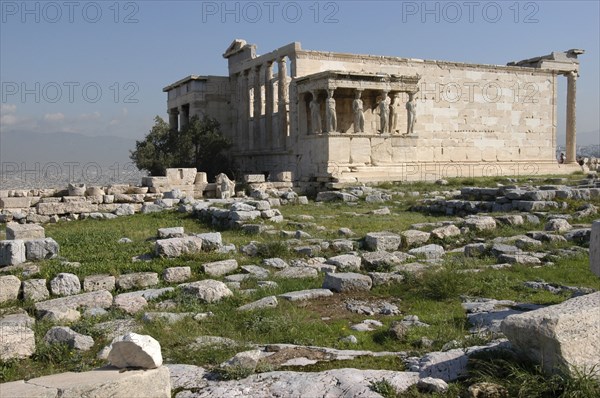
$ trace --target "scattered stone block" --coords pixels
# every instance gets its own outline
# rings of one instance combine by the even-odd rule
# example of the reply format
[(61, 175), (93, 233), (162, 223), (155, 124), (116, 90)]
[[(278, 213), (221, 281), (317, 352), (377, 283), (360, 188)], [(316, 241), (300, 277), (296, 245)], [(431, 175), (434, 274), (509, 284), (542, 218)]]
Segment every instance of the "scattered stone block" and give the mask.
[(113, 275), (92, 275), (84, 278), (83, 287), (84, 291), (88, 292), (102, 290), (111, 291), (115, 289), (116, 279)]
[(80, 312), (76, 310), (70, 308), (64, 307), (57, 307), (43, 311), (42, 320), (49, 321), (54, 323), (75, 322), (79, 320), (81, 316)]
[(437, 259), (443, 257), (445, 253), (445, 251), (442, 246), (434, 244), (428, 244), (430, 245), (423, 246), (409, 250), (409, 254), (416, 256), (423, 256), (427, 259)]
[(335, 191), (324, 191), (318, 193), (315, 202), (331, 202), (335, 201), (350, 202), (354, 202), (358, 201), (358, 197), (354, 195), (347, 193)]
[(354, 255), (347, 254), (345, 255), (341, 255), (332, 257), (327, 260), (325, 264), (330, 264), (336, 266), (338, 270), (345, 271), (356, 271), (360, 270), (361, 265), (362, 261), (361, 257)]
[(187, 266), (185, 267), (174, 267), (166, 268), (163, 272), (163, 278), (165, 282), (170, 283), (179, 283), (184, 282), (190, 278), (191, 278), (191, 268)]
[(215, 262), (207, 263), (203, 265), (203, 270), (205, 274), (212, 276), (222, 276), (234, 271), (238, 268), (238, 263), (234, 258), (229, 260), (224, 260)]
[(140, 397), (171, 398), (171, 387), (168, 368), (164, 367), (150, 370), (130, 370), (125, 372), (109, 367), (91, 371), (78, 373), (70, 372), (46, 376), (23, 381), (24, 380), (1, 384), (3, 395), (14, 397), (93, 397), (100, 398), (117, 397)]
[(159, 239), (180, 238), (185, 236), (184, 228), (182, 227), (171, 227), (169, 228), (159, 228), (158, 231), (158, 237)]
[(496, 222), (494, 218), (489, 216), (471, 216), (466, 218), (464, 223), (466, 227), (479, 231), (492, 230), (496, 228)]
[(124, 311), (129, 314), (135, 314), (145, 308), (148, 304), (147, 300), (141, 295), (133, 293), (124, 293), (116, 296), (114, 298), (113, 306)]
[(117, 278), (116, 283), (117, 287), (123, 290), (138, 289), (156, 285), (159, 283), (158, 274), (154, 272), (139, 272), (129, 274), (121, 275)]
[(554, 218), (556, 219), (552, 219), (547, 222), (544, 228), (545, 231), (552, 231), (560, 233), (563, 233), (568, 231), (572, 229), (572, 227), (566, 219), (558, 218)]
[(353, 291), (369, 291), (372, 286), (372, 281), (370, 277), (366, 275), (355, 273), (339, 273), (331, 274), (327, 273), (325, 277), (324, 282), (322, 287), (325, 289), (329, 289), (339, 293)]
[(34, 239), (25, 241), (26, 252), (26, 256), (27, 260), (33, 261), (37, 260), (50, 259), (57, 257), (59, 253), (59, 245), (54, 239), (50, 238), (45, 238), (41, 239)]
[(45, 238), (45, 231), (43, 227), (39, 225), (35, 224), (22, 224), (11, 222), (6, 225), (6, 238), (9, 240), (15, 240), (20, 239), (24, 240), (29, 239), (41, 239)]
[(229, 288), (222, 282), (208, 279), (206, 280), (198, 281), (179, 285), (183, 290), (185, 292), (194, 295), (199, 299), (208, 303), (212, 303), (217, 302), (226, 297), (233, 296), (233, 294)]
[(333, 295), (332, 291), (328, 289), (310, 289), (285, 293), (278, 296), (290, 301), (302, 301), (314, 299), (322, 297), (328, 297)]
[(50, 281), (50, 290), (53, 295), (63, 296), (67, 296), (74, 295), (80, 293), (81, 289), (81, 285), (79, 279), (76, 274), (66, 273), (60, 273)]
[(398, 249), (401, 243), (402, 238), (398, 235), (390, 232), (382, 231), (384, 232), (372, 232), (367, 234), (365, 238), (365, 244), (367, 249), (373, 251), (393, 251)]
[(88, 351), (93, 347), (94, 341), (92, 337), (80, 334), (72, 330), (71, 328), (63, 326), (55, 326), (48, 330), (44, 337), (44, 341), (49, 344), (63, 343), (67, 344), (70, 348), (82, 351)]
[(0, 243), (0, 266), (13, 265), (17, 265), (26, 262), (26, 251), (25, 244), (23, 240), (2, 240)]
[(202, 249), (206, 251), (211, 251), (220, 249), (223, 245), (221, 233), (217, 232), (213, 232), (209, 233), (205, 233), (197, 234), (196, 236), (202, 239)]
[(459, 236), (461, 233), (460, 229), (457, 226), (453, 225), (446, 225), (448, 226), (443, 226), (432, 230), (431, 235), (439, 239), (443, 239), (447, 237)]
[(403, 241), (403, 246), (408, 247), (412, 246), (426, 243), (430, 238), (431, 234), (423, 231), (417, 230), (408, 230), (401, 233)]
[[(600, 291), (568, 300), (560, 304), (508, 317), (501, 323), (501, 330), (507, 336), (513, 347), (526, 357), (542, 366), (547, 373), (565, 372), (571, 372), (577, 369), (581, 371), (591, 371), (594, 367), (598, 373), (598, 354), (600, 350), (600, 338), (598, 332), (598, 325), (600, 325)], [(596, 378), (600, 377), (596, 372)]]
[(159, 342), (150, 336), (146, 335), (141, 335), (134, 333), (130, 333), (116, 339), (112, 344), (112, 348), (108, 357), (108, 361), (114, 366), (120, 368), (133, 368), (152, 369), (160, 367), (163, 361)]
[[(0, 360), (5, 361), (13, 359), (20, 359), (30, 357), (34, 353), (36, 348), (34, 331), (27, 327), (23, 326), (0, 324)], [(2, 395), (6, 394), (7, 390), (5, 388), (6, 384), (1, 384)]]
[(318, 273), (317, 269), (312, 267), (301, 266), (299, 267), (289, 267), (275, 273), (274, 276), (278, 278), (287, 279), (317, 278), (318, 277)]
[(200, 237), (190, 236), (189, 237), (165, 239), (157, 240), (155, 244), (155, 255), (173, 258), (178, 257), (184, 254), (191, 254), (200, 253), (202, 250), (202, 243), (203, 241)]
[(95, 307), (104, 308), (104, 309), (109, 308), (112, 304), (113, 298), (110, 292), (102, 290), (101, 291), (91, 292), (44, 301), (42, 301), (35, 303), (36, 311), (41, 312), (59, 307), (65, 307), (75, 309), (79, 307), (91, 308)]
[(238, 307), (238, 311), (249, 311), (259, 309), (269, 308), (273, 308), (277, 307), (278, 303), (276, 296), (269, 296), (264, 298), (263, 298), (248, 304)]
[(0, 276), (0, 304), (13, 300), (17, 300), (19, 292), (21, 285), (21, 281), (16, 276), (10, 275)]

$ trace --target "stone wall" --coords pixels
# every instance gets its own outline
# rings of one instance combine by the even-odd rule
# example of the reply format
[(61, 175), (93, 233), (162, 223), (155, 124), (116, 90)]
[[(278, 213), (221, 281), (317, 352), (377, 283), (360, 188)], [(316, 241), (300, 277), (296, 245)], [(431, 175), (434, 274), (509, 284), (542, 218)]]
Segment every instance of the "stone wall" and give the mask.
[(590, 266), (591, 270), (596, 276), (600, 277), (600, 220), (598, 220), (593, 223), (590, 241)]

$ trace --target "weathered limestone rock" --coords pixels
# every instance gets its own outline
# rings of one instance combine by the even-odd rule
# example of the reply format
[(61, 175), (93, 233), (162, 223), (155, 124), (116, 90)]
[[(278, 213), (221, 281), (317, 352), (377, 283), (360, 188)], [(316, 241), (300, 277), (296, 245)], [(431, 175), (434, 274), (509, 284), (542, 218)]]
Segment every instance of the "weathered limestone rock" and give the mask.
[(254, 370), (258, 364), (261, 356), (262, 352), (261, 350), (251, 350), (238, 353), (233, 357), (221, 365), (222, 368), (228, 368), (230, 367)]
[(44, 215), (48, 216), (55, 215), (75, 214), (84, 213), (91, 213), (98, 212), (98, 204), (92, 204), (91, 202), (81, 201), (76, 202), (72, 202), (44, 203), (41, 202), (36, 205), (37, 213), (40, 215)]
[(201, 238), (193, 236), (188, 236), (190, 237), (174, 238), (157, 240), (155, 244), (155, 252), (157, 256), (172, 257), (178, 257), (184, 254), (189, 254), (200, 253), (202, 250), (202, 244), (203, 240)]
[(141, 295), (129, 293), (124, 293), (118, 295), (114, 297), (114, 301), (113, 303), (114, 307), (118, 308), (130, 314), (134, 314), (140, 311), (145, 308), (148, 304), (147, 300)]
[(21, 286), (21, 281), (16, 276), (10, 275), (0, 276), (0, 304), (12, 300), (16, 300)]
[(194, 295), (201, 300), (210, 303), (217, 302), (226, 297), (233, 296), (233, 294), (229, 288), (223, 282), (209, 279), (205, 280), (178, 285), (183, 289), (183, 291)]
[[(544, 370), (549, 373), (564, 372), (572, 372), (575, 368), (590, 371), (594, 367), (598, 373), (600, 347), (600, 336), (597, 329), (600, 324), (600, 291), (568, 300), (560, 304), (508, 317), (501, 323), (501, 330), (508, 337), (514, 348), (531, 360), (541, 365)], [(600, 379), (600, 374), (596, 373), (596, 377)]]
[(365, 244), (368, 250), (375, 251), (381, 250), (384, 251), (392, 251), (397, 250), (401, 243), (401, 238), (399, 235), (389, 232), (384, 231), (382, 232), (372, 232), (367, 234), (365, 238)]
[(191, 267), (172, 267), (166, 268), (163, 272), (163, 278), (165, 282), (170, 283), (179, 283), (184, 282), (191, 277)]
[(223, 246), (222, 237), (219, 232), (213, 232), (209, 233), (205, 233), (197, 234), (196, 236), (202, 239), (202, 249), (206, 251), (210, 251), (217, 250)]
[[(397, 265), (402, 263), (403, 259), (394, 253), (402, 253), (400, 252), (391, 253), (384, 251), (376, 251), (374, 252), (366, 252), (362, 254), (362, 259), (364, 266), (367, 270), (388, 270)], [(411, 258), (415, 256), (410, 255)]]
[(108, 398), (119, 397), (140, 397), (171, 398), (171, 387), (168, 368), (162, 367), (150, 370), (129, 370), (123, 373), (118, 369), (107, 367), (91, 371), (78, 373), (70, 372), (46, 376), (23, 381), (23, 380), (2, 384), (2, 393), (9, 397), (71, 398), (82, 397)]
[(81, 317), (81, 313), (78, 311), (70, 308), (64, 307), (56, 307), (44, 311), (41, 320), (47, 321), (55, 323), (65, 323), (74, 322), (78, 321)]
[[(31, 356), (35, 351), (35, 338), (34, 331), (25, 326), (15, 325), (0, 324), (0, 360), (5, 361), (16, 358), (17, 359), (25, 358)], [(5, 384), (0, 384), (0, 390), (3, 396), (6, 392), (5, 388)]]
[(435, 393), (443, 393), (448, 390), (449, 386), (444, 380), (430, 377), (421, 378), (417, 384), (419, 391)]
[(466, 218), (464, 223), (466, 227), (479, 231), (488, 230), (492, 230), (496, 228), (496, 222), (494, 218), (489, 216), (471, 216)]
[(88, 292), (102, 290), (111, 291), (115, 289), (116, 279), (113, 275), (91, 275), (86, 277), (85, 278), (83, 284), (84, 291)]
[(435, 259), (440, 258), (445, 255), (445, 251), (442, 246), (434, 244), (430, 244), (428, 245), (419, 247), (409, 250), (409, 254), (416, 256), (423, 256), (428, 259)]
[(120, 368), (130, 368), (132, 367), (146, 369), (153, 369), (162, 366), (162, 359), (161, 348), (159, 342), (150, 336), (146, 335), (141, 335), (134, 333), (130, 333), (116, 339), (112, 344), (112, 348), (109, 354), (108, 359), (112, 366)]
[(116, 279), (116, 284), (120, 289), (127, 290), (135, 288), (142, 288), (156, 285), (159, 283), (158, 274), (154, 272), (140, 272), (122, 275), (121, 275)]
[(474, 244), (469, 244), (464, 247), (464, 255), (468, 257), (477, 257), (483, 254), (487, 249), (487, 248), (486, 244), (482, 243), (472, 243)]
[(431, 234), (435, 237), (439, 239), (443, 239), (447, 237), (459, 236), (461, 233), (460, 229), (457, 226), (453, 225), (449, 225), (441, 227), (432, 230)]
[(298, 291), (284, 293), (279, 295), (279, 297), (283, 298), (290, 301), (301, 301), (313, 299), (323, 297), (328, 297), (333, 295), (332, 291), (328, 289), (310, 289), (306, 290)]
[(45, 238), (45, 231), (43, 227), (39, 225), (35, 224), (22, 224), (11, 222), (6, 225), (6, 238), (9, 240), (16, 240), (20, 239), (24, 240), (29, 239), (41, 239)]
[(355, 255), (347, 254), (345, 255), (341, 255), (332, 257), (327, 260), (325, 264), (330, 264), (336, 266), (338, 270), (345, 271), (356, 271), (360, 270), (361, 265), (362, 261), (361, 257)]
[(297, 397), (380, 398), (380, 394), (372, 390), (371, 385), (375, 382), (384, 379), (390, 383), (396, 391), (402, 392), (418, 382), (419, 378), (418, 373), (412, 372), (402, 372), (383, 370), (335, 369), (321, 372), (303, 372), (279, 371), (256, 374), (244, 379), (212, 383), (195, 393), (180, 393), (182, 398), (258, 397)]
[(0, 266), (13, 265), (17, 265), (22, 263), (26, 261), (26, 251), (25, 244), (23, 240), (2, 240), (0, 243)]
[(224, 260), (215, 262), (207, 263), (203, 265), (203, 270), (205, 274), (212, 276), (222, 276), (236, 270), (238, 267), (238, 263), (234, 258), (229, 260)]
[(102, 290), (100, 291), (86, 293), (34, 303), (36, 310), (42, 312), (46, 310), (58, 307), (65, 307), (75, 309), (79, 307), (91, 308), (95, 307), (104, 308), (104, 309), (109, 308), (112, 304), (113, 298), (110, 292)]
[(354, 273), (336, 273), (332, 274), (328, 273), (325, 277), (322, 288), (329, 289), (337, 292), (360, 291), (369, 291), (372, 286), (372, 281), (370, 277), (366, 275)]
[(301, 267), (289, 267), (275, 273), (274, 276), (278, 278), (289, 279), (314, 278), (318, 277), (318, 272), (316, 268), (310, 267), (305, 267), (299, 266)]
[(358, 197), (354, 196), (354, 195), (342, 192), (334, 191), (324, 191), (318, 193), (315, 202), (328, 202), (337, 201), (350, 202), (354, 202), (358, 201)]
[(37, 260), (50, 259), (54, 258), (58, 255), (59, 251), (59, 245), (54, 239), (50, 238), (45, 238), (41, 239), (25, 240), (26, 254), (27, 260)]
[(554, 231), (559, 233), (563, 233), (568, 231), (572, 229), (572, 227), (566, 219), (558, 218), (554, 218), (556, 219), (552, 219), (547, 222), (544, 228), (545, 231)]
[(30, 328), (35, 325), (35, 319), (31, 317), (26, 313), (17, 313), (15, 314), (5, 315), (0, 318), (0, 325), (15, 326), (29, 327)]
[(238, 307), (238, 311), (248, 311), (252, 310), (277, 307), (278, 303), (276, 296), (268, 296), (248, 304)]
[(171, 227), (167, 228), (159, 228), (158, 231), (158, 238), (161, 239), (177, 238), (184, 237), (185, 235), (184, 228), (182, 227)]
[(283, 269), (289, 267), (289, 264), (282, 259), (280, 258), (267, 258), (269, 259), (264, 259), (262, 263), (263, 265), (279, 269)]
[(70, 348), (83, 351), (87, 351), (93, 347), (94, 341), (92, 337), (80, 334), (72, 330), (71, 328), (63, 326), (55, 326), (48, 330), (44, 337), (44, 341), (49, 344), (63, 343), (67, 344)]
[(53, 295), (66, 296), (72, 295), (80, 293), (81, 289), (81, 285), (79, 279), (76, 274), (66, 273), (60, 273), (50, 281), (50, 290)]
[(600, 220), (593, 222), (590, 243), (590, 266), (591, 270), (596, 276), (600, 277)]
[(431, 235), (430, 233), (417, 230), (406, 230), (401, 233), (403, 240), (403, 246), (408, 247), (425, 243), (428, 241)]

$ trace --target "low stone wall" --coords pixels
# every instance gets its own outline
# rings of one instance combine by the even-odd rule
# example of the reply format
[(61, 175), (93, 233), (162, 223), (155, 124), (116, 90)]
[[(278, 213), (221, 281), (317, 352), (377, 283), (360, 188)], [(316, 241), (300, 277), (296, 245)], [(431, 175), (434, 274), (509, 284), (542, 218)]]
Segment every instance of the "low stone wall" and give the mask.
[(3, 397), (42, 397), (46, 398), (89, 397), (101, 398), (116, 397), (141, 398), (171, 398), (171, 390), (170, 373), (168, 367), (162, 366), (156, 369), (136, 370), (130, 370), (124, 371), (115, 367), (106, 367), (86, 372), (78, 373), (70, 372), (45, 376), (37, 378), (0, 384), (0, 392)]

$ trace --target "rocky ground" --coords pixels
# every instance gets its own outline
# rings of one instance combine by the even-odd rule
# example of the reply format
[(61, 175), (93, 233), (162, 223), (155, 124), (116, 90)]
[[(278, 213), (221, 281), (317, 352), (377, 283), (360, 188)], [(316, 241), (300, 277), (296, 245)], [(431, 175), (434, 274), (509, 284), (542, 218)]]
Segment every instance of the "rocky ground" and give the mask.
[[(0, 381), (4, 382), (67, 370), (87, 369), (106, 363), (114, 339), (130, 331), (154, 336), (160, 343), (176, 397), (270, 396), (387, 397), (407, 391), (421, 394), (444, 393), (448, 396), (489, 396), (480, 391), (495, 390), (499, 397), (512, 395), (511, 385), (477, 382), (467, 365), (482, 357), (524, 357), (514, 341), (507, 341), (502, 323), (508, 316), (528, 313), (572, 298), (597, 296), (600, 281), (590, 273), (588, 255), (592, 224), (600, 205), (600, 182), (581, 176), (550, 180), (524, 181), (501, 179), (483, 187), (444, 187), (446, 180), (430, 186), (355, 187), (340, 191), (319, 193), (313, 202), (292, 192), (250, 192), (250, 197), (227, 200), (202, 200), (178, 199), (145, 206), (144, 215), (109, 217), (100, 213), (81, 216), (87, 220), (46, 225), (45, 237), (36, 236), (23, 243), (24, 263), (0, 268)], [(10, 223), (6, 229), (7, 238), (21, 230)], [(12, 243), (3, 256), (17, 255)]]

